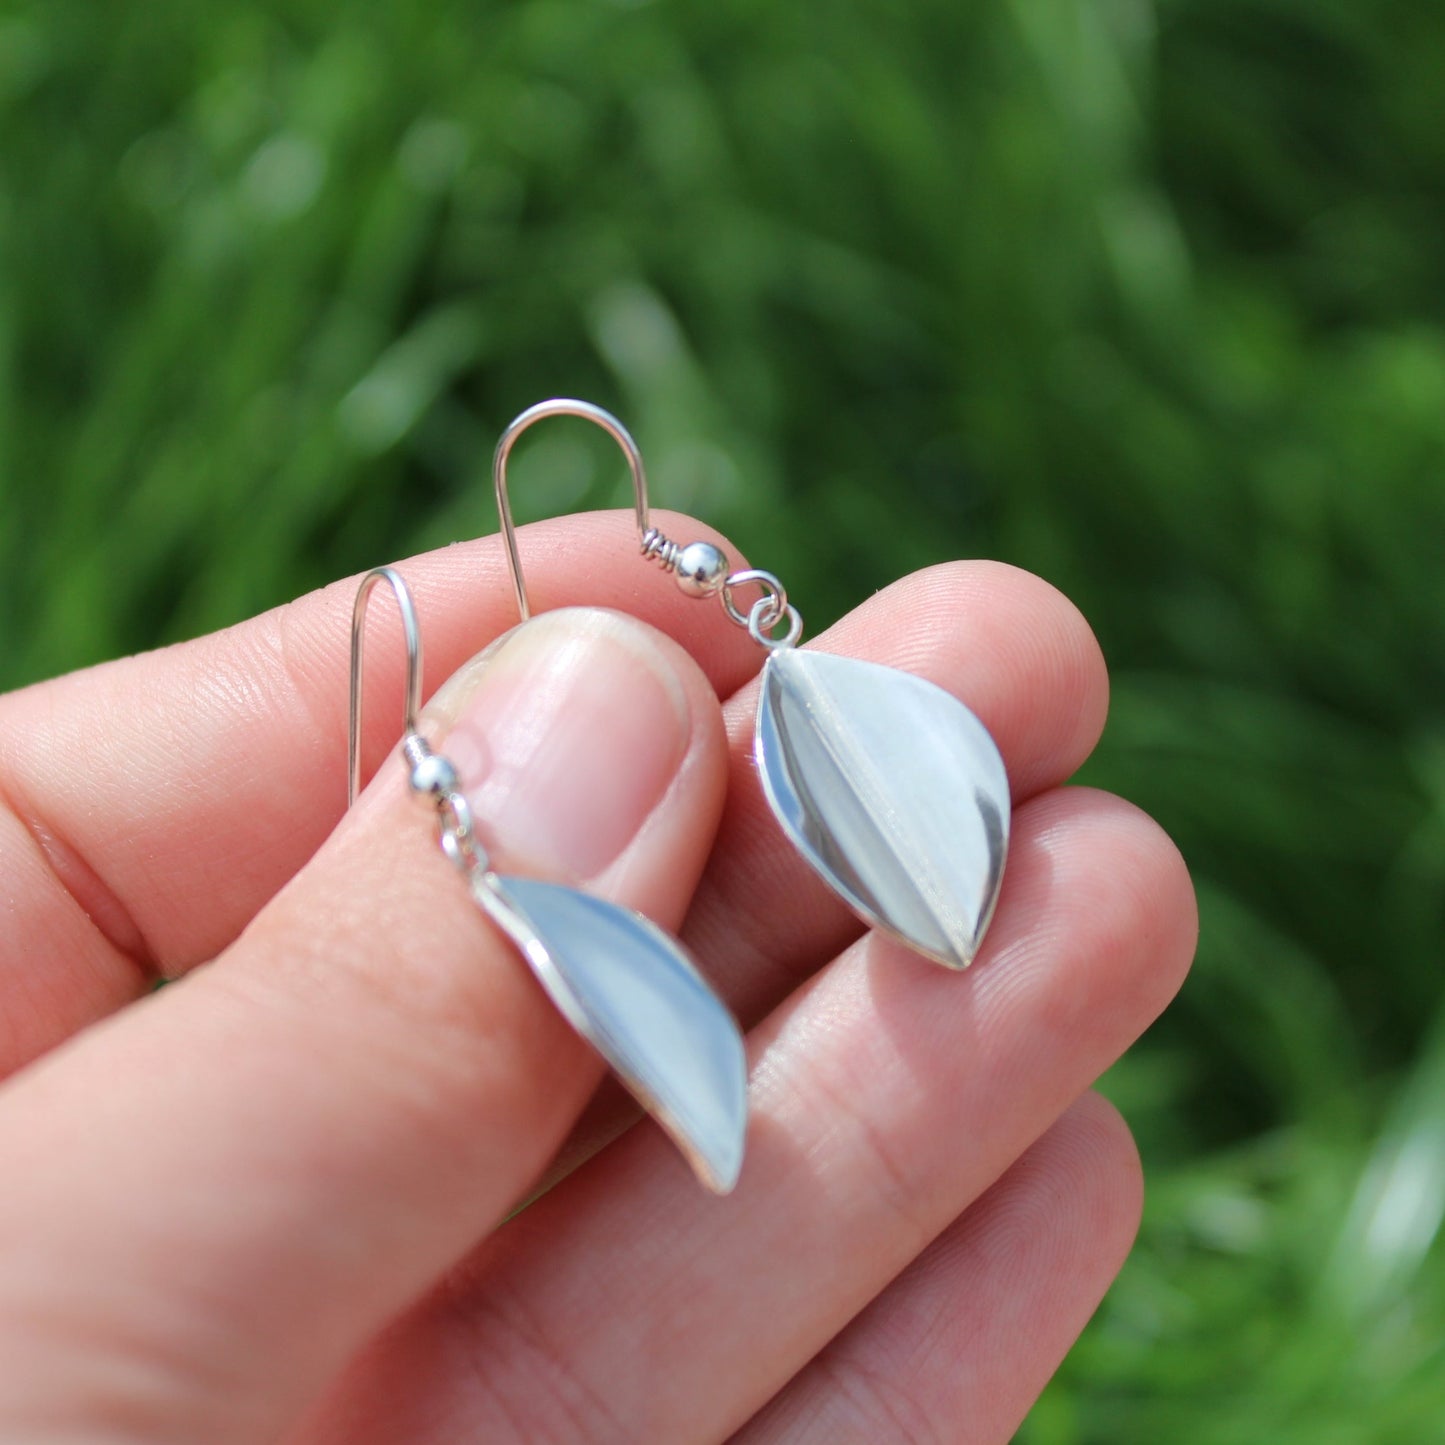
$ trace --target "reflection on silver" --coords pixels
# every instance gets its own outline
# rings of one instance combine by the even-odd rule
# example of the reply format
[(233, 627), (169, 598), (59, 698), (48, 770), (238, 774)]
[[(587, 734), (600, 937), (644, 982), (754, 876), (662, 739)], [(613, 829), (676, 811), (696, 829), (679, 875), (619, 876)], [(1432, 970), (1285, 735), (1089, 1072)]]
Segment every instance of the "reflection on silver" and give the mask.
[(685, 1154), (703, 1183), (719, 1194), (733, 1189), (741, 1168), (747, 1119), (746, 1064), (743, 1042), (733, 1017), (671, 938), (641, 914), (571, 888), (535, 880), (484, 873), (473, 877), (472, 896), (517, 945), (560, 1012), (602, 1055), (644, 1107), (655, 1116)]
[(956, 698), (924, 679), (878, 664), (812, 651), (783, 648), (772, 652), (764, 669), (754, 748), (766, 796), (787, 834), (827, 882), (864, 918), (948, 967), (964, 968), (974, 959), (995, 908), (1005, 862), (1011, 805), (1007, 777), (997, 746), (979, 719)]

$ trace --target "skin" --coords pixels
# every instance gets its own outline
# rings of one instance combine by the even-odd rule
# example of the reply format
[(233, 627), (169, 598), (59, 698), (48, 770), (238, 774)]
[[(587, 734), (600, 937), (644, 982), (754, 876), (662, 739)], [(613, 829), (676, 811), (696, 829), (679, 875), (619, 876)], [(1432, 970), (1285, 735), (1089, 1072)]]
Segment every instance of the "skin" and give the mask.
[[(428, 706), (424, 728), (460, 769), (499, 864), (587, 886), (678, 931), (749, 1031), (752, 1118), (742, 1182), (726, 1200), (704, 1194), (658, 1129), (634, 1116), (448, 867), (389, 750), (399, 729), (401, 637), (373, 601), (365, 772), (377, 778), (344, 818), (347, 638), (353, 579), (213, 637), (49, 682), (0, 700), (0, 1161), (0, 1436), (35, 1442), (691, 1442), (1006, 1441), (1104, 1293), (1130, 1247), (1140, 1212), (1140, 1166), (1124, 1123), (1089, 1087), (1174, 995), (1193, 955), (1197, 915), (1185, 866), (1158, 826), (1119, 798), (1062, 786), (1095, 744), (1107, 711), (1107, 673), (1091, 631), (1068, 601), (1039, 579), (995, 563), (953, 563), (897, 582), (811, 644), (919, 672), (963, 698), (992, 730), (1007, 763), (1017, 811), (1004, 892), (982, 956), (957, 975), (865, 930), (793, 853), (762, 802), (749, 757), (759, 648), (629, 555), (630, 516), (599, 513), (523, 529), (533, 606), (547, 613), (468, 664), (515, 623), (502, 553), (492, 538), (404, 562), (425, 632), (429, 680), (451, 676)], [(671, 535), (713, 536), (688, 518), (660, 518)], [(566, 1179), (518, 1214), (548, 1170)]]

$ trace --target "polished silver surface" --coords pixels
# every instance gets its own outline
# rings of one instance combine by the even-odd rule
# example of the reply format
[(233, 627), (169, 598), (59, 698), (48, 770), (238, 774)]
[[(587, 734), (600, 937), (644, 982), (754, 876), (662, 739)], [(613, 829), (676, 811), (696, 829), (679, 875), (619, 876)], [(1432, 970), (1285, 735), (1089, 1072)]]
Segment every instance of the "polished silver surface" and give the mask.
[(472, 895), (518, 946), (556, 1006), (582, 1036), (594, 1045), (636, 1097), (674, 1139), (704, 1184), (719, 1194), (731, 1191), (741, 1169), (747, 1120), (746, 1061), (742, 1038), (735, 1020), (673, 939), (639, 913), (562, 885), (488, 873), (473, 876)]
[(974, 959), (994, 911), (1006, 857), (1011, 805), (1006, 773), (997, 747), (979, 719), (957, 699), (926, 680), (872, 662), (786, 647), (771, 653), (764, 669), (754, 747), (766, 795), (786, 832), (819, 873), (863, 918), (947, 966), (962, 969)]
[(408, 785), (411, 792), (426, 798), (436, 806), (440, 806), (460, 785), (455, 769), (448, 759), (433, 752), (419, 757), (408, 776)]
[(678, 586), (686, 595), (699, 598), (713, 595), (723, 586), (729, 571), (728, 556), (714, 544), (704, 541), (694, 541), (678, 549), (675, 567), (675, 576)]

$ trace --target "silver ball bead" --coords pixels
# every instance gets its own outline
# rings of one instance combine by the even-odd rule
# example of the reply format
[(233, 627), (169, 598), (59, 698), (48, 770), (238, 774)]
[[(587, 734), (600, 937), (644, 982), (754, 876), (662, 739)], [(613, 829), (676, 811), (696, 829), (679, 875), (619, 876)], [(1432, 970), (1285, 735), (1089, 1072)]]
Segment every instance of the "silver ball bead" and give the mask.
[(702, 541), (695, 541), (683, 547), (678, 554), (675, 572), (677, 584), (682, 591), (691, 597), (705, 597), (715, 594), (722, 586), (728, 574), (729, 562), (726, 554), (713, 544)]
[(413, 793), (439, 802), (457, 789), (458, 779), (454, 767), (444, 756), (430, 755), (416, 762), (409, 776), (409, 785)]

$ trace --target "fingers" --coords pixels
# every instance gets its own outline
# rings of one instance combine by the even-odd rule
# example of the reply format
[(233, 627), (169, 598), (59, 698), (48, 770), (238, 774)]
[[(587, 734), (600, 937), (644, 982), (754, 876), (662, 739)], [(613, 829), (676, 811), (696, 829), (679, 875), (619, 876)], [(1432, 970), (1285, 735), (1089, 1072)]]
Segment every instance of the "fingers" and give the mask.
[(1143, 814), (1108, 796), (1077, 789), (1047, 794), (1020, 808), (1002, 900), (981, 960), (961, 975), (934, 968), (874, 934), (858, 943), (756, 1030), (749, 1158), (737, 1193), (725, 1202), (698, 1201), (662, 1173), (656, 1132), (639, 1128), (516, 1219), (449, 1280), (447, 1288), (359, 1364), (316, 1425), (319, 1440), (438, 1442), (481, 1430), (492, 1441), (543, 1438), (682, 1442), (718, 1440), (742, 1425), (1011, 1164), (1149, 1023), (1176, 989), (1191, 957), (1196, 926), (1191, 887), (1177, 852)]
[[(0, 703), (0, 818), (0, 863), (11, 882), (12, 906), (0, 920), (0, 993), (11, 1002), (0, 1022), (0, 1076), (144, 991), (151, 970), (174, 974), (221, 949), (317, 847), (345, 803), (345, 675), (354, 582), (348, 580), (226, 633), (33, 688)], [(1093, 637), (1073, 606), (1040, 580), (999, 564), (969, 563), (936, 568), (890, 587), (820, 639), (825, 646), (916, 670), (963, 696), (992, 728), (1008, 764), (1017, 800), (1068, 775), (1090, 751), (1107, 705), (1107, 678)], [(727, 706), (733, 749), (732, 796), (717, 858), (699, 895), (686, 939), (721, 980), (735, 1009), (754, 1020), (858, 931), (854, 919), (793, 855), (760, 798), (749, 756), (754, 696), (743, 690)], [(630, 512), (574, 517), (522, 530), (522, 549), (537, 606), (589, 599), (625, 608), (683, 642), (724, 696), (737, 690), (763, 659), (750, 639), (628, 556)], [(407, 561), (422, 620), (430, 678), (443, 676), (512, 621), (510, 586), (496, 538)], [(379, 631), (370, 638), (368, 718), (400, 692), (401, 649)], [(368, 772), (396, 735), (389, 723), (368, 728), (364, 739)], [(619, 567), (579, 570), (576, 559), (616, 549)], [(707, 532), (686, 518), (661, 519), (677, 536)]]
[[(217, 963), (54, 1052), (0, 1091), (0, 1149), (8, 1174), (0, 1206), (0, 1351), (12, 1397), (0, 1404), (0, 1433), (7, 1438), (80, 1438), (98, 1422), (124, 1422), (136, 1439), (268, 1440), (343, 1359), (498, 1221), (557, 1143), (600, 1071), (439, 853), (430, 820), (405, 794), (401, 767), (387, 769), (330, 843)], [(710, 683), (677, 646), (618, 614), (553, 612), (531, 623), (445, 688), (433, 708), (450, 727), (445, 742), (499, 865), (575, 879), (675, 926), (707, 854), (725, 783), (724, 739)], [(105, 1200), (105, 1229), (96, 1229), (93, 1203)]]
[[(173, 975), (221, 950), (313, 853), (339, 818), (345, 805), (349, 629), (356, 579), (349, 579), (225, 632), (39, 685), (0, 701), (0, 864), (9, 906), (0, 913), (0, 995), (8, 1001), (0, 1027), (0, 1076), (146, 990), (156, 972)], [(725, 696), (757, 667), (756, 647), (711, 608), (684, 597), (665, 575), (638, 560), (630, 512), (575, 516), (522, 529), (520, 545), (534, 602), (539, 608), (578, 603), (618, 607), (680, 639)], [(500, 541), (489, 538), (409, 560), (401, 567), (416, 595), (431, 687), (517, 621)], [(381, 718), (364, 737), (368, 775), (398, 737), (402, 652), (398, 634), (380, 623), (368, 635), (368, 719)], [(688, 519), (658, 514), (658, 524), (687, 537), (714, 534)]]
[[(1092, 631), (1074, 606), (1053, 587), (1029, 573), (999, 563), (971, 562), (933, 568), (896, 583), (848, 615), (817, 641), (820, 649), (883, 663), (925, 677), (964, 701), (988, 727), (1005, 759), (1015, 806), (1068, 778), (1090, 754), (1103, 727), (1108, 701), (1108, 674)], [(762, 793), (751, 754), (758, 687), (750, 681), (725, 705), (731, 748), (729, 799), (713, 859), (698, 890), (685, 935), (689, 945), (725, 979), (729, 1001), (746, 1024), (761, 1018), (795, 986), (862, 932), (864, 927), (801, 858), (778, 825)]]
[(884, 1440), (940, 1440), (955, 1445), (1000, 1445), (1009, 1440), (1102, 1298), (1131, 1248), (1140, 1217), (1142, 1186), (1138, 1156), (1126, 1125), (1109, 1104), (1091, 1093), (1066, 1113), (969, 1211), (937, 1240), (735, 1437), (735, 1445), (871, 1445)]

